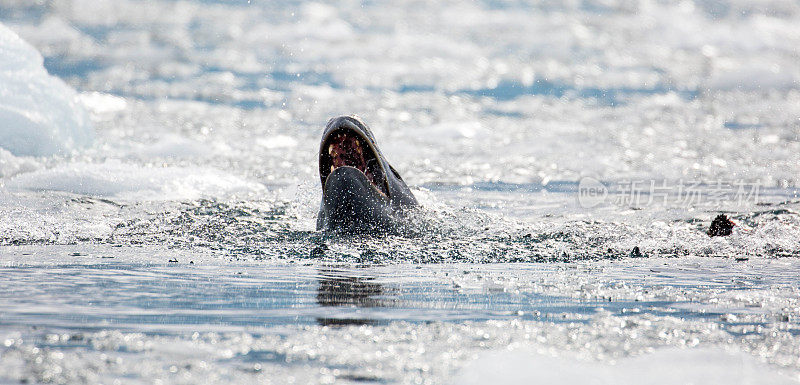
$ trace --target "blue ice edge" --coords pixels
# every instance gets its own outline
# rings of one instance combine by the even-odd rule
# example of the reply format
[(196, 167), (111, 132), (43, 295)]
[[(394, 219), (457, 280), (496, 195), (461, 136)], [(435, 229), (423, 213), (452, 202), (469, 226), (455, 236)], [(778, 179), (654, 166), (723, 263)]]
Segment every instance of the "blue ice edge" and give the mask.
[[(428, 190), (436, 192), (454, 192), (465, 191), (533, 193), (544, 192), (566, 194), (578, 194), (580, 187), (581, 181), (550, 181), (546, 184), (532, 182), (528, 183), (513, 183), (498, 181), (482, 181), (469, 184), (446, 183), (432, 182), (419, 185)], [(800, 197), (800, 187), (769, 187), (759, 186), (759, 196), (774, 198), (795, 199)], [(630, 193), (630, 190), (623, 189), (630, 180), (604, 180), (598, 182), (607, 188), (608, 194)], [(703, 192), (707, 192), (719, 187), (713, 183), (696, 183), (692, 181), (683, 181), (687, 186)], [(649, 196), (651, 192), (646, 185), (639, 184), (637, 192), (644, 196)], [(674, 186), (679, 182), (666, 180), (668, 186)], [(658, 188), (662, 180), (656, 180)]]
[[(443, 93), (449, 95), (465, 95), (477, 98), (490, 98), (499, 101), (509, 101), (524, 96), (544, 96), (556, 98), (595, 100), (599, 105), (620, 106), (625, 104), (633, 97), (673, 93), (685, 100), (693, 100), (699, 97), (700, 91), (696, 89), (681, 89), (662, 84), (647, 88), (623, 87), (580, 87), (566, 82), (537, 79), (527, 85), (518, 81), (506, 79), (500, 82), (494, 87), (445, 91), (428, 84), (401, 84), (394, 90), (399, 93)], [(238, 79), (242, 81), (241, 89), (250, 91), (267, 88), (277, 91), (290, 91), (295, 84), (319, 86), (325, 85), (335, 89), (343, 89), (347, 87), (336, 81), (332, 73), (323, 71), (319, 72), (311, 71), (292, 73), (279, 68), (267, 73), (247, 73), (214, 66), (203, 66), (202, 73), (230, 72)], [(51, 74), (64, 78), (78, 77), (83, 78), (94, 72), (105, 69), (108, 65), (92, 61), (71, 61), (59, 56), (45, 57), (44, 66)], [(187, 100), (206, 102), (211, 104), (230, 105), (247, 110), (269, 107), (261, 99), (246, 99), (230, 101), (198, 96)], [(156, 76), (143, 81), (149, 82), (156, 81), (171, 83), (186, 79)], [(145, 95), (132, 95), (113, 90), (106, 90), (110, 93), (120, 96), (135, 97), (146, 100), (155, 98)], [(521, 115), (489, 109), (487, 113), (517, 117)], [(372, 89), (377, 92), (384, 89)]]
[(434, 182), (423, 184), (420, 186), (431, 191), (449, 192), (466, 191), (503, 192), (520, 192), (525, 193), (544, 192), (563, 193), (578, 193), (579, 182), (575, 181), (551, 181), (546, 184), (536, 183), (511, 183), (499, 181), (482, 181), (469, 184), (442, 183)]
[(631, 96), (642, 96), (673, 93), (686, 100), (696, 99), (700, 94), (698, 90), (684, 89), (677, 89), (664, 85), (658, 85), (651, 88), (616, 87), (609, 88), (589, 87), (579, 87), (566, 83), (541, 79), (537, 79), (529, 85), (525, 85), (519, 82), (506, 80), (499, 83), (496, 87), (471, 90), (463, 90), (458, 92), (477, 97), (488, 97), (500, 101), (506, 101), (515, 99), (521, 96), (532, 95), (550, 96), (555, 98), (582, 99), (593, 99), (602, 104), (612, 106), (623, 105)]

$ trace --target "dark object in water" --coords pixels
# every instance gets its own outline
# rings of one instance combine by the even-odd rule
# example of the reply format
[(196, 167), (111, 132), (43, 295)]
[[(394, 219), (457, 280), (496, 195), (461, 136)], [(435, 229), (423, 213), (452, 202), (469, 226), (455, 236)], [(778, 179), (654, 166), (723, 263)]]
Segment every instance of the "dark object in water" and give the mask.
[(317, 230), (344, 232), (378, 232), (391, 229), (402, 221), (404, 209), (418, 205), (417, 201), (399, 174), (388, 162), (377, 147), (373, 134), (365, 123), (355, 116), (340, 116), (329, 121), (324, 131), (319, 151), (319, 169), (323, 193), (323, 198), (317, 221)]
[(713, 220), (707, 232), (708, 235), (712, 237), (717, 236), (728, 236), (732, 234), (732, 230), (735, 225), (726, 215), (720, 214)]

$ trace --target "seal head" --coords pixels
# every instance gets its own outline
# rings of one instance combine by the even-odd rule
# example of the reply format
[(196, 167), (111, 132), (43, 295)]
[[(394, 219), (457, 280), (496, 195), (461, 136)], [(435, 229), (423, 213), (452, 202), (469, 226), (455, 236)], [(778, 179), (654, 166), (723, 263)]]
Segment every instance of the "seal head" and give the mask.
[(402, 219), (403, 210), (417, 205), (417, 201), (397, 171), (389, 164), (376, 145), (373, 133), (361, 119), (355, 116), (340, 116), (329, 121), (323, 133), (319, 154), (319, 170), (323, 193), (322, 201), (317, 223), (317, 230), (353, 232), (370, 232), (390, 229), (398, 224)]

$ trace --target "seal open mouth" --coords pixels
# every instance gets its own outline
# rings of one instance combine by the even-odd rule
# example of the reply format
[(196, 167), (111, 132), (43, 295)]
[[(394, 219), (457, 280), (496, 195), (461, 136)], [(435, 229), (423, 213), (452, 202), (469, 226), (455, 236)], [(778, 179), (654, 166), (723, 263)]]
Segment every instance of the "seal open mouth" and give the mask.
[(323, 185), (331, 173), (339, 167), (351, 167), (357, 169), (363, 173), (374, 188), (383, 195), (388, 197), (388, 184), (383, 167), (370, 140), (359, 132), (345, 126), (332, 130), (323, 140), (320, 153), (320, 174)]
[(354, 115), (336, 117), (328, 121), (323, 132), (318, 155), (320, 176), (322, 185), (322, 200), (317, 218), (317, 229), (322, 230), (349, 233), (382, 232), (395, 228), (405, 222), (405, 210), (419, 205), (416, 199), (397, 171), (390, 165), (378, 148), (371, 130), (361, 119)]

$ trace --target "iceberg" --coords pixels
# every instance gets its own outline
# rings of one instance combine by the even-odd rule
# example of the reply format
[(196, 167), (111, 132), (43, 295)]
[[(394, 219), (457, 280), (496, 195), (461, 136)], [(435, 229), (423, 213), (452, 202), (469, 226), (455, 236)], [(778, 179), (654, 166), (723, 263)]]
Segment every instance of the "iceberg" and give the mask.
[(88, 115), (79, 102), (77, 93), (61, 80), (48, 74), (43, 65), (43, 58), (37, 50), (0, 22), (0, 148), (16, 156), (48, 156), (60, 154), (67, 154), (76, 149), (91, 145), (94, 135)]

